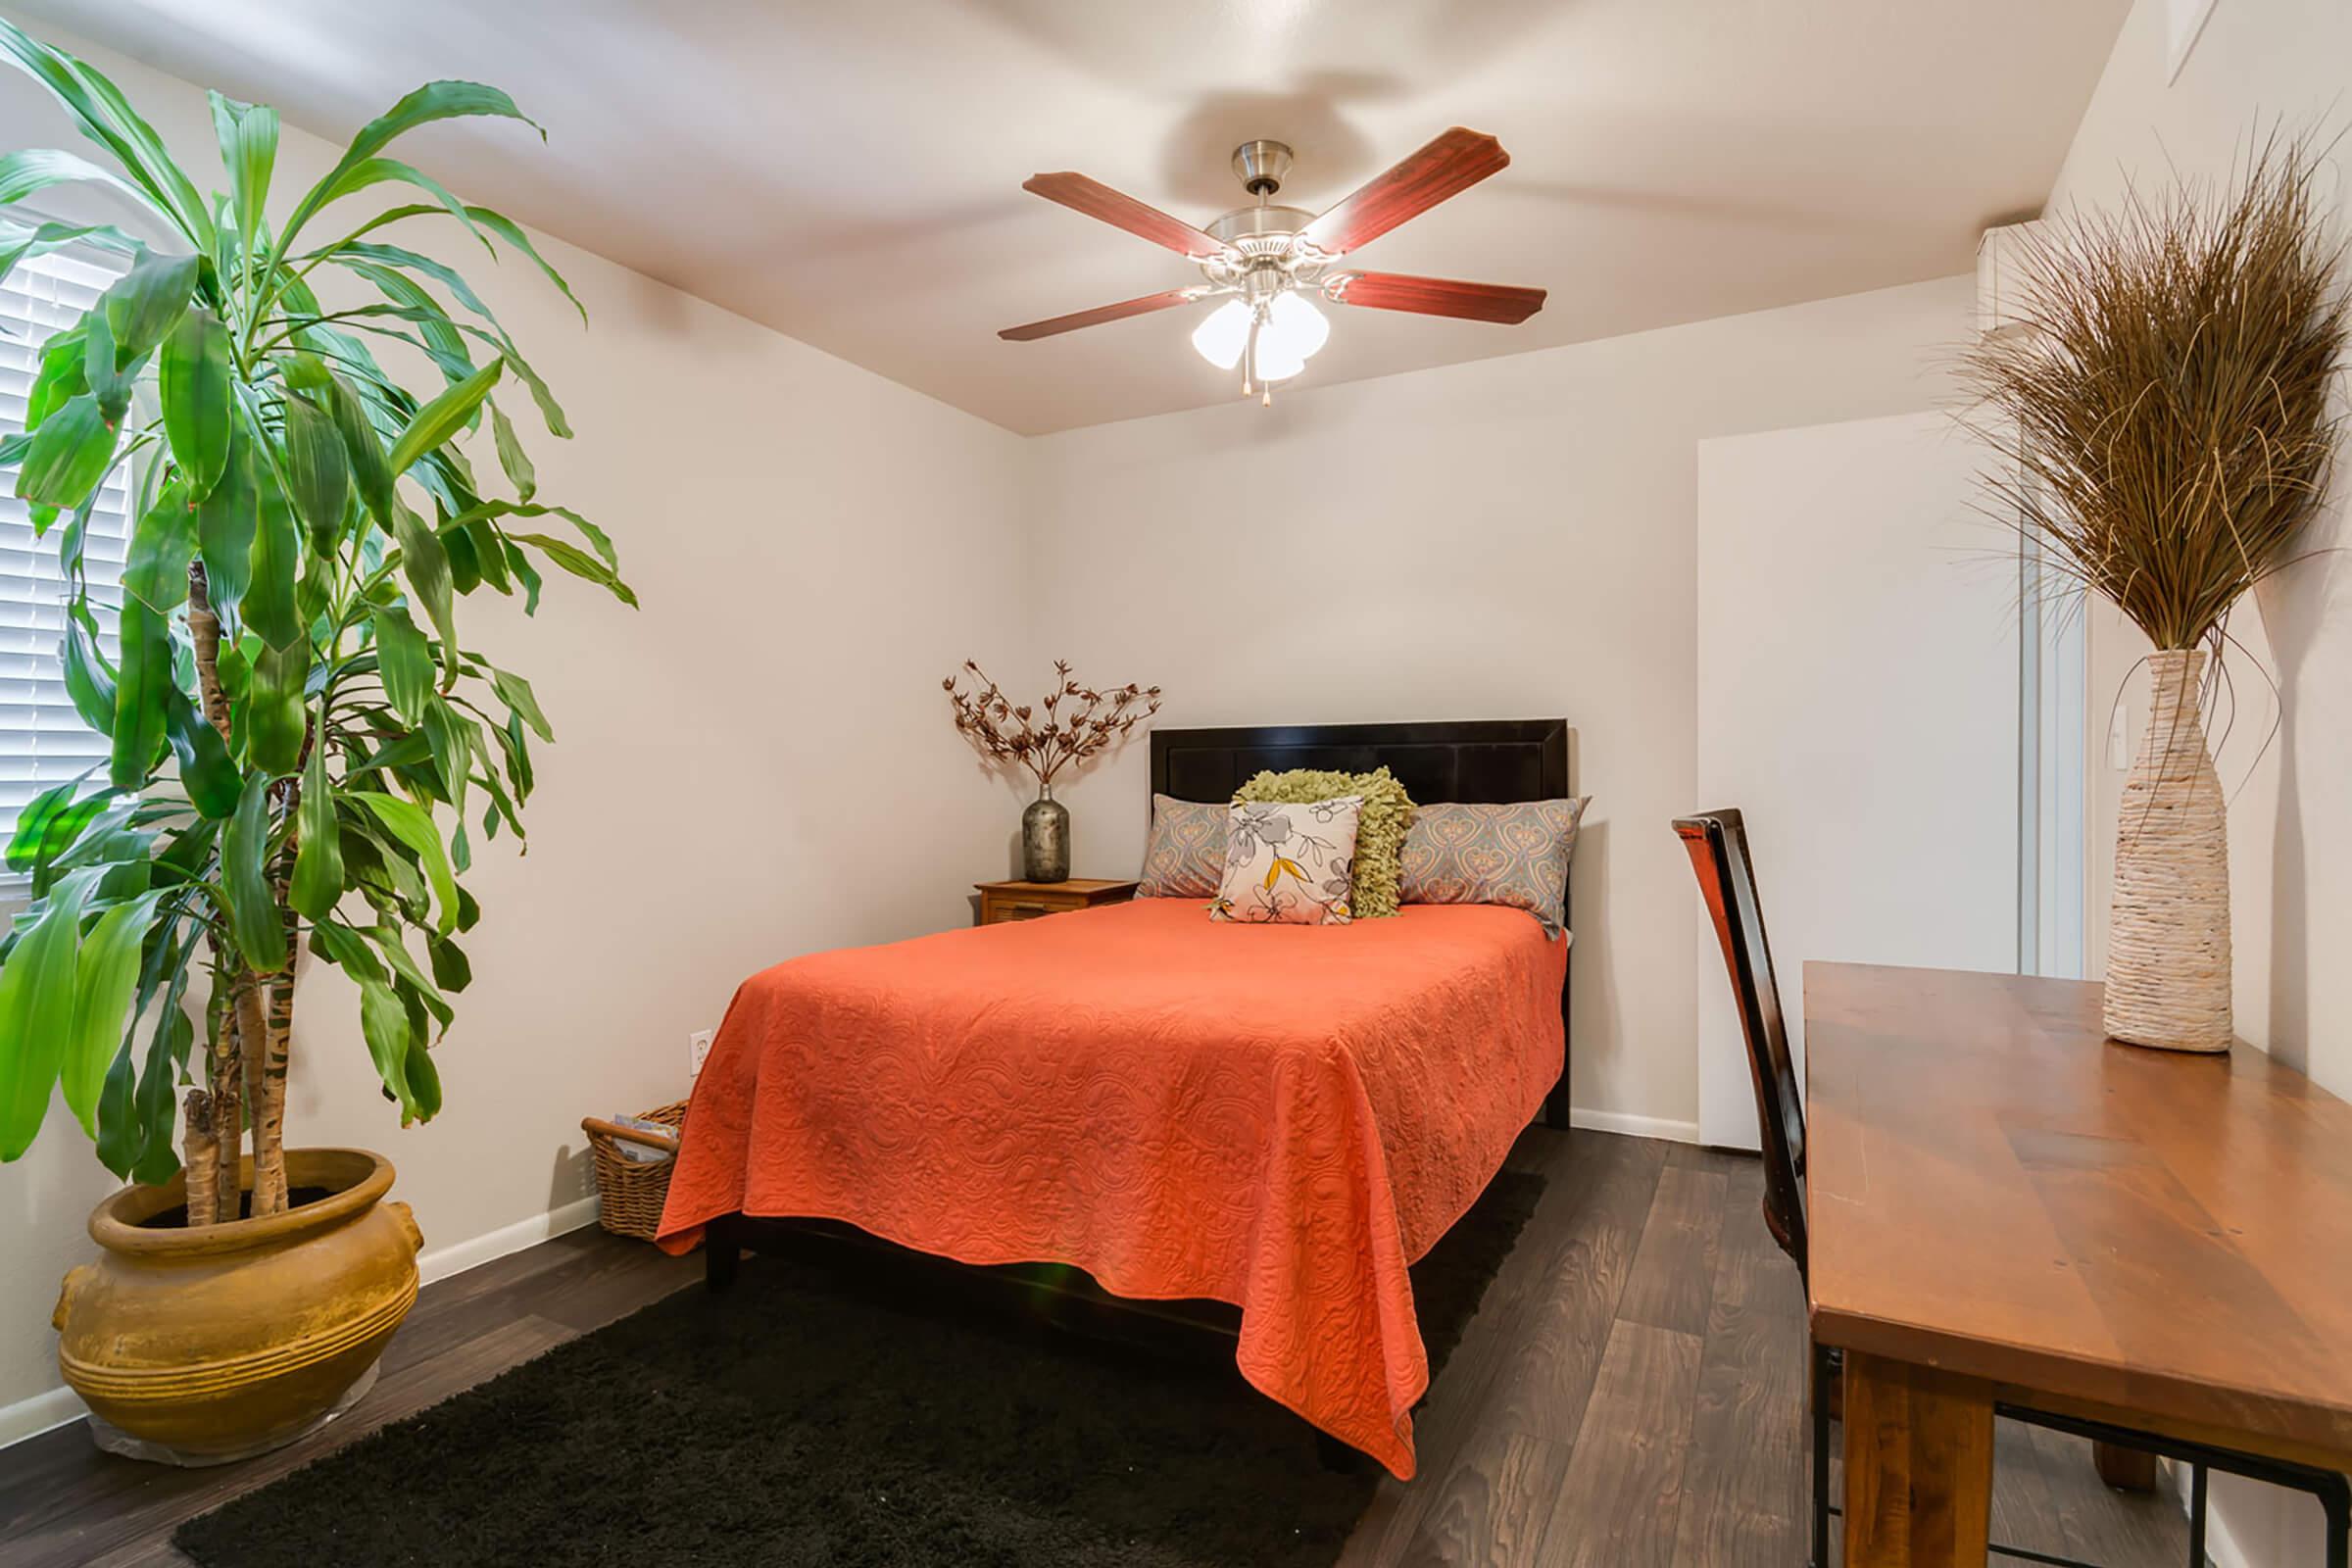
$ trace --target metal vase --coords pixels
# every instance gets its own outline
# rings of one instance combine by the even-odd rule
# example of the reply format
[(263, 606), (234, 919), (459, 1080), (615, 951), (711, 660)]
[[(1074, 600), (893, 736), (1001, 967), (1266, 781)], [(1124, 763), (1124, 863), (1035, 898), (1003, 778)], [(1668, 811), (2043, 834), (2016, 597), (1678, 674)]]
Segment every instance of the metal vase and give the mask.
[(1067, 880), (1070, 873), (1070, 818), (1066, 808), (1053, 798), (1050, 784), (1041, 784), (1039, 797), (1024, 809), (1022, 820), (1023, 876), (1031, 882), (1055, 883)]

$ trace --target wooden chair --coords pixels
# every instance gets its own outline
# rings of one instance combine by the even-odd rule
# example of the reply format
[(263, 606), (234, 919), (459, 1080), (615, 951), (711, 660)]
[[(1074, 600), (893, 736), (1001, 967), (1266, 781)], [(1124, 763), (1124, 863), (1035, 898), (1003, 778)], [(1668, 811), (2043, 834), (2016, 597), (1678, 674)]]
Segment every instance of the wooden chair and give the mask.
[[(1690, 859), (1724, 955), (1746, 1046), (1757, 1109), (1765, 1176), (1764, 1213), (1772, 1235), (1805, 1277), (1808, 1264), (1803, 1094), (1794, 1069), (1740, 812), (1729, 808), (1674, 820)], [(2205, 1568), (2208, 1470), (2219, 1469), (2313, 1494), (2327, 1510), (2328, 1568), (2347, 1568), (2347, 1538), (2352, 1535), (2352, 1486), (2339, 1474), (2121, 1427), (2001, 1404), (1997, 1414), (2120, 1448), (2169, 1457), (2191, 1466), (2189, 1568)], [(1838, 1416), (1841, 1365), (1838, 1350), (1815, 1344), (1809, 1348), (1809, 1404), (1812, 1455), (1812, 1565), (1828, 1568), (1829, 1477), (1830, 1426)], [(2040, 1552), (1993, 1545), (1992, 1553), (2071, 1568), (2094, 1567)]]

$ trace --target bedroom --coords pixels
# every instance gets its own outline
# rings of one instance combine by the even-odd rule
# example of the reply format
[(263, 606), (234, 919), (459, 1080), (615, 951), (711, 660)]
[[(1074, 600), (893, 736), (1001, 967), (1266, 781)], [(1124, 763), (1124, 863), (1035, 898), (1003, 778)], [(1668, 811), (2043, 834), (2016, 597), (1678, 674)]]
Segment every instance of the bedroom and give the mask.
[[(494, 330), (431, 269), (353, 256), (317, 289), (408, 392), (514, 361), (372, 524), (365, 477), (336, 471), (366, 572), (451, 490), (577, 511), (486, 518), (545, 580), (534, 614), (488, 580), (455, 607), (465, 651), (519, 672), (552, 745), (495, 684), (436, 663), (432, 593), (403, 577), (360, 605), (429, 652), (396, 702), (390, 669), (368, 721), (408, 739), (382, 791), (343, 773), (344, 921), (372, 947), (305, 937), (280, 1101), (286, 1148), (373, 1151), (422, 1237), (391, 1289), (422, 1284), (350, 1412), (290, 1444), (225, 1464), (177, 1466), (102, 1451), (50, 1322), (69, 1273), (113, 1257), (86, 1227), (123, 1184), (96, 1131), (146, 1137), (144, 1175), (188, 1156), (171, 1102), (209, 1086), (213, 949), (187, 951), (190, 981), (137, 1008), (137, 1053), (111, 1101), (112, 1047), (69, 1064), (17, 1012), (0, 1021), (0, 1562), (1801, 1562), (1814, 1550), (1807, 1278), (1778, 1241), (1734, 968), (1675, 822), (1744, 808), (1775, 974), (1801, 1051), (1807, 963), (1845, 960), (2095, 980), (2108, 972), (2134, 753), (2153, 728), (2141, 633), (2107, 601), (2025, 573), (2015, 522), (1982, 514), (1990, 448), (1962, 428), (1972, 354), (2023, 340), (2009, 324), (2039, 235), (2189, 185), (2242, 179), (2262, 140), (2305, 137), (2324, 235), (2342, 234), (2341, 66), (2352, 23), (2325, 0), (2074, 0), (1893, 8), (1519, 1), (1480, 7), (1240, 4), (1150, 26), (1131, 7), (955, 0), (877, 8), (179, 4), (20, 0), (5, 19), (119, 86), (200, 194), (230, 189), (220, 143), (261, 141), (275, 106), (252, 258), (364, 127), (420, 83), (466, 80), (510, 94), (531, 124), (494, 112), (431, 121), (366, 156), (400, 162), (329, 208), (304, 243), (324, 246), (388, 208), (428, 207), (381, 241), (440, 266), (496, 313)], [(929, 1020), (843, 1031), (812, 1165), (838, 1200), (893, 1195), (899, 1242), (1008, 1261), (924, 1224), (1013, 1234), (1128, 1300), (1254, 1279), (1276, 1299), (1242, 1303), (1241, 1337), (1298, 1328), (1307, 1292), (1234, 1270), (1270, 1192), (1235, 1161), (1292, 1102), (1233, 1102), (1237, 1131), (1200, 1109), (1181, 1054), (1127, 1053), (1148, 992), (1157, 1039), (1228, 1031), (1228, 957), (1370, 956), (1363, 973), (1320, 971), (1288, 1026), (1317, 1040), (1355, 1014), (1454, 1042), (1459, 1084), (1373, 1085), (1336, 1250), (1391, 1331), (1237, 1361), (1237, 1342), (1206, 1310), (1138, 1314), (1081, 1283), (815, 1251), (745, 1257), (730, 1291), (701, 1290), (715, 1248), (674, 1258), (608, 1223), (660, 1212), (672, 1162), (587, 1131), (689, 1098), (740, 1128), (746, 1183), (819, 1102), (815, 1079), (749, 1071), (754, 1035), (726, 1021), (748, 976), (834, 973), (841, 989), (929, 999)], [(2308, 1139), (2225, 1169), (2181, 1152), (2155, 1206), (2230, 1213), (2243, 1251), (2160, 1250), (2145, 1206), (2091, 1211), (2047, 1197), (2029, 1234), (2187, 1342), (2117, 1327), (2126, 1302), (2085, 1331), (1980, 1234), (1986, 1172), (1925, 1178), (1883, 1217), (1834, 1166), (1865, 1107), (1967, 1128), (1968, 1088), (1921, 1061), (1912, 1099), (1811, 1084), (1814, 1336), (1881, 1360), (1849, 1307), (1942, 1261), (1984, 1339), (2019, 1342), (2003, 1303), (2131, 1386), (2099, 1400), (2132, 1429), (2337, 1471), (2351, 1446), (2344, 1172)], [(1218, 808), (1258, 769), (1389, 767), (1427, 808), (1590, 800), (1554, 832), (1566, 935), (1524, 909), (1413, 901), (1340, 929), (1261, 930), (1208, 916), (1200, 885), (1105, 908), (981, 926), (1079, 895), (1028, 881), (1020, 761), (977, 750), (939, 686), (971, 660), (1028, 704), (1056, 661), (1155, 710), (1053, 781), (1073, 872), (1115, 902), (1146, 871), (1155, 794)], [(2195, 973), (2245, 1076), (2316, 1116), (2352, 1089), (2340, 811), (2349, 692), (2339, 497), (2306, 501), (2279, 567), (2239, 604), (2211, 721), (2226, 796), (2227, 949)], [(2217, 1564), (2328, 1560), (2325, 1509), (2278, 1481), (2002, 1418), (1978, 1500), (1990, 1544), (2108, 1563), (2182, 1561), (2211, 1468), (2204, 1548)], [(1420, 148), (1455, 171), (1320, 272), (1287, 272), (1329, 339), (1301, 371), (1262, 345), (1191, 341), (1264, 276), (1121, 228), (1064, 171), (1210, 229), (1255, 209), (1340, 210)], [(8, 501), (20, 818), (47, 789), (91, 799), (121, 749), (84, 725), (65, 671), (60, 534)], [(1110, 1063), (1113, 1100), (1001, 1098), (992, 1129), (960, 1128), (964, 1099), (882, 1074), (1006, 1003), (1103, 1027), (1008, 1061)], [(102, 233), (24, 253), (0, 296), (13, 336), (68, 328), (131, 260)], [(193, 249), (153, 200), (20, 161), (10, 226), (110, 224), (167, 263)], [(1428, 1020), (1464, 965), (1397, 955), (1399, 933), (1505, 913), (1479, 963), (1516, 969), (1521, 1028), (1447, 1031)], [(192, 603), (176, 579), (147, 629), (179, 654), (128, 785), (195, 795)], [(449, 737), (406, 710), (478, 691), (463, 849), (452, 809), (427, 819), (465, 906), (403, 836)], [(203, 444), (166, 428), (92, 512), (96, 645), (124, 688), (116, 621), (132, 487)], [(26, 71), (0, 72), (0, 148), (65, 149), (137, 184)], [(1511, 322), (1384, 307), (1344, 280), (1360, 267), (1496, 284)], [(1830, 1561), (1943, 1563), (1982, 1554), (1950, 1540), (1866, 1542), (1839, 1482)], [(259, 408), (294, 395), (340, 434), (333, 382), (231, 341)], [(201, 1048), (148, 1104), (127, 1076), (174, 1007)], [(365, 760), (230, 726), (281, 784)], [(1140, 316), (1010, 342), (999, 335), (1061, 313), (1201, 287)], [(2062, 1062), (2222, 1063), (2099, 1042), (2099, 1018)], [(364, 923), (386, 904), (412, 912), (417, 981)], [(159, 372), (126, 386), (126, 429), (174, 422)], [(2002, 1140), (2041, 1174), (2146, 1168)], [(1336, 1363), (1378, 1418), (1327, 1439)], [(394, 1035), (435, 1042), (396, 1097), (381, 1050)], [(808, 1356), (779, 1356), (755, 1331), (799, 1313)], [(1326, 1189), (1289, 1188), (1298, 1236), (1317, 1235)], [(295, 855), (291, 791), (256, 794)], [(13, 436), (38, 356), (16, 352)], [(2220, 1386), (2245, 1408), (2166, 1404)]]

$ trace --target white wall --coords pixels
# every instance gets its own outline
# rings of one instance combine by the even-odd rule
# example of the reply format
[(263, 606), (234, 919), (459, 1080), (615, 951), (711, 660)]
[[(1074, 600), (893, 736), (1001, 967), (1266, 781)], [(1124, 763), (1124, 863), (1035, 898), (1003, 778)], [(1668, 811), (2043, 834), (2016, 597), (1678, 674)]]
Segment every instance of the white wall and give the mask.
[[(2337, 1095), (2352, 1095), (2352, 969), (2341, 957), (2352, 946), (2352, 817), (2342, 808), (2352, 768), (2352, 562), (2322, 553), (2275, 577), (2231, 623), (2248, 654), (2235, 660), (2240, 713), (2219, 762), (2226, 787), (2236, 790), (2230, 814), (2237, 1030), (2244, 1037), (2294, 1062)], [(2192, 177), (2222, 176), (2273, 121), (2331, 137), (2345, 126), (2347, 63), (2352, 60), (2352, 7), (2339, 0), (2219, 0), (2178, 77), (2167, 83), (2171, 53), (2168, 0), (2137, 0), (2063, 168), (2052, 207), (2112, 205), (2132, 178), (2159, 189), (2174, 168)], [(2104, 734), (2108, 705), (2119, 690), (2135, 738), (2145, 710), (2145, 679), (2130, 674), (2147, 646), (2120, 617), (2106, 611), (2092, 614), (2090, 700), (2093, 711), (2093, 958), (2100, 961), (2121, 770), (2108, 767)], [(2257, 1568), (2319, 1560), (2318, 1509), (2307, 1500), (2216, 1478), (2216, 1504), (2243, 1561)], [(2341, 485), (2302, 547), (2318, 553), (2352, 546), (2352, 525)], [(2341, 147), (2322, 176), (2343, 227), (2348, 183)], [(2278, 677), (2283, 701), (2274, 705), (2255, 661)]]
[[(1943, 351), (1969, 328), (1972, 282), (1958, 278), (1286, 396), (1041, 437), (1039, 530), (1040, 633), (1094, 680), (1146, 680), (1167, 689), (1166, 724), (1564, 716), (1576, 727), (1577, 788), (1594, 797), (1575, 860), (1574, 1102), (1593, 1121), (1690, 1137), (1696, 1118), (1694, 889), (1669, 818), (1699, 805), (1695, 792), (1695, 445), (1704, 436), (1920, 410), (1944, 401)], [(1146, 760), (1139, 746), (1070, 791), (1081, 873), (1130, 873), (1141, 858)]]
[[(635, 613), (553, 573), (536, 622), (486, 591), (461, 608), (470, 642), (533, 679), (560, 743), (541, 750), (526, 859), (501, 843), (479, 849), (472, 886), (486, 913), (467, 943), (477, 977), (438, 1056), (448, 1107), (431, 1125), (404, 1132), (381, 1098), (357, 1034), (354, 997), (332, 970), (305, 984), (298, 1010), (289, 1129), (302, 1144), (351, 1143), (386, 1152), (435, 1251), (535, 1220), (590, 1191), (578, 1117), (646, 1107), (683, 1095), (687, 1031), (715, 1023), (745, 974), (802, 951), (910, 935), (965, 922), (969, 881), (1000, 874), (1017, 798), (983, 779), (949, 723), (937, 681), (966, 656), (1011, 665), (1028, 654), (1018, 614), (1027, 445), (1006, 432), (565, 244), (539, 241), (588, 306), (589, 328), (519, 260), (493, 266), (451, 224), (405, 237), (464, 267), (565, 402), (577, 439), (533, 442), (545, 499), (573, 504), (610, 529), (645, 608)], [(60, 1106), (31, 1154), (0, 1175), (0, 1407), (55, 1388), (54, 1340), (45, 1327), (62, 1272), (89, 1251), (81, 1221), (114, 1185)], [(221, 180), (201, 91), (95, 50), (77, 50), (117, 77), (202, 185)], [(13, 72), (0, 78), (0, 147), (81, 145), (49, 102)], [(324, 143), (289, 130), (277, 182), (298, 194), (335, 156)], [(46, 1400), (0, 1416), (0, 1442), (73, 1406)]]
[[(1791, 1049), (1803, 1060), (1802, 966), (1813, 959), (2002, 971), (2016, 968), (2019, 903), (2015, 847), (2018, 833), (2019, 651), (2015, 548), (1982, 517), (1982, 446), (1939, 411), (1715, 438), (1698, 444), (1697, 804), (1740, 808), (1755, 860)], [(1695, 920), (1700, 1140), (1712, 1146), (1756, 1149), (1759, 1137), (1748, 1055), (1711, 921)]]

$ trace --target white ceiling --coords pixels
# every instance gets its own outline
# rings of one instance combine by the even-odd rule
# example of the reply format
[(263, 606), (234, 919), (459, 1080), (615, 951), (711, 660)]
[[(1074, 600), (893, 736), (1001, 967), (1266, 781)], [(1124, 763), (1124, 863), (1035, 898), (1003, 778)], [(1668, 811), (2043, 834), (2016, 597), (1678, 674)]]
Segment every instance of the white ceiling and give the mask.
[(462, 75), (501, 85), (549, 129), (548, 143), (498, 122), (429, 127), (406, 155), (466, 195), (1017, 431), (1033, 433), (1207, 404), (1237, 391), (1185, 344), (1199, 306), (1025, 344), (1001, 343), (996, 328), (1198, 281), (1184, 259), (1019, 190), (1029, 173), (1074, 168), (1197, 223), (1245, 201), (1227, 158), (1249, 136), (1287, 140), (1298, 156), (1282, 200), (1320, 210), (1451, 123), (1497, 134), (1512, 167), (1351, 257), (1363, 267), (1548, 288), (1544, 312), (1516, 328), (1335, 307), (1332, 342), (1298, 384), (1364, 378), (1966, 271), (1979, 228), (2039, 207), (2128, 8), (2128, 0), (19, 0), (10, 9), (239, 97), (276, 103), (291, 121), (338, 141), (420, 79)]

